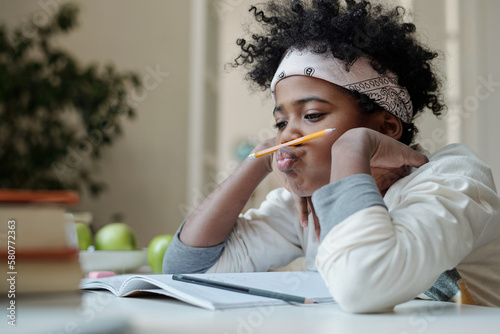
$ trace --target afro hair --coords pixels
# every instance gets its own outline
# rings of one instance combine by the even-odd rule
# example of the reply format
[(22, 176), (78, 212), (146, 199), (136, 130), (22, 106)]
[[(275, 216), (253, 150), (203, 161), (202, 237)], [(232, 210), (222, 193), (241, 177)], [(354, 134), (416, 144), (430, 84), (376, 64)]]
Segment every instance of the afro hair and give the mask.
[[(427, 107), (438, 117), (445, 107), (440, 93), (440, 83), (434, 72), (431, 61), (439, 55), (418, 42), (416, 35), (415, 24), (404, 22), (405, 12), (403, 7), (386, 8), (379, 4), (372, 4), (367, 1), (344, 0), (313, 0), (309, 1), (291, 0), (272, 1), (251, 7), (250, 11), (261, 27), (248, 38), (239, 38), (237, 44), (241, 50), (239, 55), (234, 61), (233, 66), (243, 66), (248, 69), (246, 78), (264, 90), (268, 88), (284, 54), (292, 46), (299, 49), (313, 46), (317, 53), (331, 52), (334, 57), (345, 61), (347, 71), (350, 64), (362, 55), (368, 55), (372, 60), (371, 66), (380, 73), (389, 70), (398, 76), (400, 85), (406, 87), (411, 97), (413, 106), (413, 118)], [(365, 95), (355, 92), (351, 92), (358, 100), (358, 104), (363, 111), (372, 112), (383, 109)], [(403, 124), (404, 130), (400, 141), (409, 145), (414, 139), (417, 130), (413, 123)]]

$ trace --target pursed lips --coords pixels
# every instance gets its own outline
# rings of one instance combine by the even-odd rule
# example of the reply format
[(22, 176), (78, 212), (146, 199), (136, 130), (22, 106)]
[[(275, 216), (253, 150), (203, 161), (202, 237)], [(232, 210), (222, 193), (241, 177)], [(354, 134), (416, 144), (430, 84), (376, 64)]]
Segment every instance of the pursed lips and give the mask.
[(297, 161), (298, 157), (285, 148), (280, 148), (276, 153), (276, 164), (278, 169), (282, 172), (286, 172), (290, 170), (291, 170), (293, 164)]

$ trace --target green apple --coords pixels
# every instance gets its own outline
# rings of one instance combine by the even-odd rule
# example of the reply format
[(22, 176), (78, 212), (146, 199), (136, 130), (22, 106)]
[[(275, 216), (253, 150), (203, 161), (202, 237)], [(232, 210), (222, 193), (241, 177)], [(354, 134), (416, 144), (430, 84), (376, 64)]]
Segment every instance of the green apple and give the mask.
[(166, 250), (170, 244), (173, 239), (174, 235), (170, 234), (163, 234), (155, 237), (150, 241), (148, 248), (148, 262), (151, 268), (154, 273), (162, 273), (163, 258)]
[(91, 244), (92, 234), (90, 229), (88, 225), (83, 223), (77, 222), (75, 224), (78, 240), (79, 249), (82, 250), (87, 250), (88, 248)]
[(106, 225), (99, 229), (94, 238), (95, 246), (96, 250), (136, 250), (136, 240), (135, 235), (131, 228), (127, 225), (123, 223), (111, 223)]

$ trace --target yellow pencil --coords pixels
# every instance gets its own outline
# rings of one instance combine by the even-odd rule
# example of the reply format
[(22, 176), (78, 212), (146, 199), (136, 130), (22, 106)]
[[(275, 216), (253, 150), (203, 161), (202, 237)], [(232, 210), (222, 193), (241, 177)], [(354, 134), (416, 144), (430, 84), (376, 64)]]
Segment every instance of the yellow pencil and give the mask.
[(262, 156), (264, 156), (272, 153), (283, 147), (292, 146), (298, 145), (303, 143), (309, 141), (325, 136), (327, 134), (337, 129), (332, 128), (331, 129), (327, 129), (316, 132), (296, 139), (282, 144), (278, 145), (253, 153), (249, 154), (249, 159), (252, 160)]

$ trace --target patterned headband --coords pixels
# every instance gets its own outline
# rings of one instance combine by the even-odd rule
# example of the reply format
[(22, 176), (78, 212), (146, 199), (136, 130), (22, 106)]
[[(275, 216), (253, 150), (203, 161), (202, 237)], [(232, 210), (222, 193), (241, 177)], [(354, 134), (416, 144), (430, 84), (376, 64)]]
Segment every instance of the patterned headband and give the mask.
[(370, 64), (370, 59), (366, 57), (361, 57), (352, 64), (349, 71), (346, 70), (344, 61), (334, 57), (329, 53), (319, 54), (309, 49), (299, 50), (291, 48), (281, 62), (277, 70), (271, 83), (271, 93), (274, 101), (275, 99), (275, 87), (277, 83), (284, 78), (296, 75), (308, 76), (319, 78), (350, 90), (365, 94), (383, 108), (397, 117), (406, 123), (410, 123), (413, 115), (413, 107), (408, 90), (398, 84), (398, 77), (394, 74), (388, 71), (383, 76), (374, 70)]

